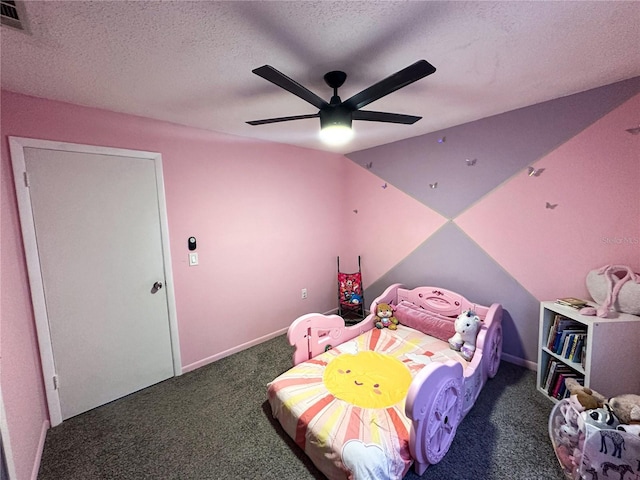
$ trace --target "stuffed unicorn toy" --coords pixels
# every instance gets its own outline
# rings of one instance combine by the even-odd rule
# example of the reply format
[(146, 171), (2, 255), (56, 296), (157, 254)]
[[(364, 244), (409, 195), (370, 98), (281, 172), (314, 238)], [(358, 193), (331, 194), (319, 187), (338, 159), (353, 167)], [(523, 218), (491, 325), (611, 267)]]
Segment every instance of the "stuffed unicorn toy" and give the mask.
[(470, 361), (474, 354), (476, 347), (476, 338), (481, 326), (481, 320), (477, 314), (471, 310), (461, 312), (455, 321), (455, 334), (448, 341), (451, 349), (458, 351), (465, 360)]

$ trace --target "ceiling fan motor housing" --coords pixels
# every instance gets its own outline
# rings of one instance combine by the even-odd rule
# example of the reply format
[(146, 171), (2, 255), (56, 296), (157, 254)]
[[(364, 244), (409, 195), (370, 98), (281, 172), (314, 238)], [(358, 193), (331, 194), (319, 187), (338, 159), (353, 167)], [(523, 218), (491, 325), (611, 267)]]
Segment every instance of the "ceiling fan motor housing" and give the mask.
[(352, 119), (351, 110), (342, 105), (331, 105), (319, 111), (321, 125), (321, 129), (331, 126), (345, 126), (351, 128), (352, 124)]

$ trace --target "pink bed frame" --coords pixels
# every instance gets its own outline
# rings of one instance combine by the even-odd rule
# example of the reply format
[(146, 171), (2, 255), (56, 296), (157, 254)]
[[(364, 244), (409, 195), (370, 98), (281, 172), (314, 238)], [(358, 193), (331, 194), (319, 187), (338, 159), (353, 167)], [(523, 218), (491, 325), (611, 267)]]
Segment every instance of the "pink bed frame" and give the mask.
[[(397, 305), (402, 299), (431, 312), (452, 317), (459, 315), (462, 311), (473, 309), (484, 322), (477, 338), (475, 355), (465, 369), (461, 363), (452, 360), (445, 363), (429, 363), (412, 380), (405, 403), (405, 413), (412, 421), (410, 436), (410, 447), (416, 473), (421, 476), (429, 465), (439, 462), (448, 451), (459, 424), (472, 407), (487, 379), (495, 376), (499, 366), (502, 347), (502, 306), (496, 303), (488, 307), (472, 303), (457, 293), (437, 287), (419, 287), (408, 291), (402, 284), (393, 284), (371, 303), (370, 311), (374, 313), (378, 303)], [(341, 316), (312, 313), (301, 316), (289, 327), (287, 336), (290, 344), (296, 348), (293, 357), (294, 365), (310, 359), (332, 347), (350, 340), (374, 327), (375, 315), (370, 313), (361, 323), (347, 327)]]

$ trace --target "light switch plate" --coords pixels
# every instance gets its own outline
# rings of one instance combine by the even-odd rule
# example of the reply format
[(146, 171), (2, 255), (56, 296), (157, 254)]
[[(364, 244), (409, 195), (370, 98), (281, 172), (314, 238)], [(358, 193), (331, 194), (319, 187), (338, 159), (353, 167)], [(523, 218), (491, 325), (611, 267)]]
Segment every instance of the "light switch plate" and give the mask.
[(198, 253), (189, 253), (189, 264), (190, 266), (194, 266), (198, 265)]

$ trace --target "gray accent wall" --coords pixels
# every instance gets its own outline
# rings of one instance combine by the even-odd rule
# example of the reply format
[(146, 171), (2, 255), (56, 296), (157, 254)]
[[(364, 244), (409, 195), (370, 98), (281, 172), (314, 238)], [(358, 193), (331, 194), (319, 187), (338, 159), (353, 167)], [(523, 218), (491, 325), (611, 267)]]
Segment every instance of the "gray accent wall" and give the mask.
[[(455, 224), (456, 217), (514, 176), (559, 147), (640, 92), (640, 76), (631, 79), (421, 136), (349, 154), (348, 158), (450, 220), (379, 279), (365, 289), (365, 298), (370, 302), (392, 283), (402, 283), (409, 287), (424, 285), (438, 286), (459, 292), (472, 301), (484, 304), (500, 302), (505, 310), (503, 351), (510, 356), (533, 363), (537, 362), (537, 346), (539, 311), (539, 301), (471, 238)], [(515, 232), (500, 232), (500, 225), (486, 225), (500, 234), (509, 235)], [(544, 258), (544, 252), (534, 252), (540, 258)], [(377, 245), (382, 252), (386, 245)]]
[[(640, 76), (636, 78), (512, 111), (436, 132), (349, 154), (348, 158), (363, 166), (372, 163), (371, 172), (449, 219), (453, 219), (486, 194), (523, 169), (532, 164), (623, 103), (640, 90)], [(467, 166), (467, 160), (476, 160), (476, 166)], [(438, 188), (429, 188), (437, 182)]]
[(394, 283), (401, 283), (410, 288), (424, 285), (437, 286), (458, 292), (466, 296), (470, 301), (488, 306), (493, 303), (501, 303), (505, 311), (503, 327), (504, 339), (503, 351), (514, 357), (536, 361), (537, 355), (537, 343), (527, 340), (533, 338), (537, 339), (539, 306), (538, 301), (458, 227), (452, 222), (448, 222), (407, 257), (365, 290), (365, 298), (372, 300), (382, 293), (386, 287)]

